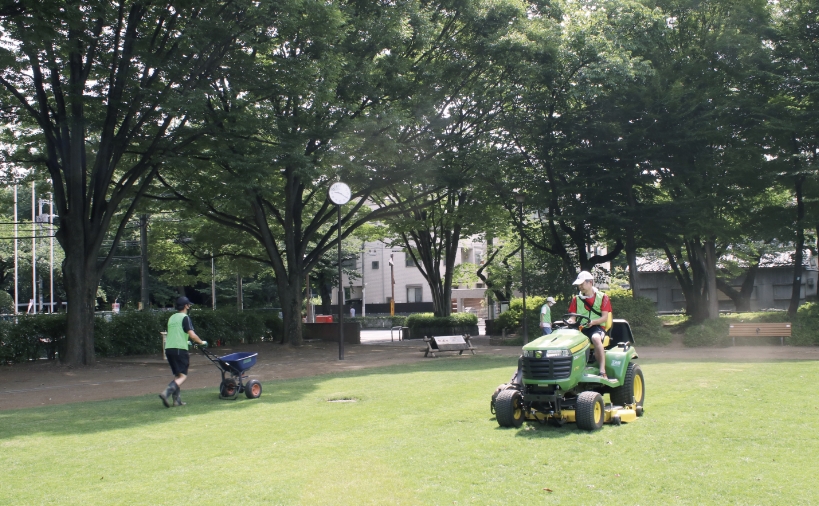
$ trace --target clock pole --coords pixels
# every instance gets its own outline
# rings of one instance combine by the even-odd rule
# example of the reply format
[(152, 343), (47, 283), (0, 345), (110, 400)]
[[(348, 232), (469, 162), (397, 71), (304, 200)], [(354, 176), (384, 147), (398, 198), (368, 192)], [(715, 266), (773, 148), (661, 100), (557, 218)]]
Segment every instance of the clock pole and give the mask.
[(349, 202), (351, 194), (349, 186), (341, 182), (335, 182), (329, 189), (328, 196), (331, 202), (337, 206), (337, 238), (338, 242), (337, 249), (338, 273), (338, 318), (339, 360), (344, 360), (344, 345), (343, 322), (343, 291), (341, 247), (341, 241), (342, 237), (341, 230), (341, 206)]
[(337, 252), (339, 285), (338, 294), (338, 302), (339, 324), (338, 330), (339, 348), (339, 360), (344, 360), (344, 344), (343, 321), (343, 289), (342, 274), (341, 251), (341, 205), (337, 203), (337, 213), (338, 241)]

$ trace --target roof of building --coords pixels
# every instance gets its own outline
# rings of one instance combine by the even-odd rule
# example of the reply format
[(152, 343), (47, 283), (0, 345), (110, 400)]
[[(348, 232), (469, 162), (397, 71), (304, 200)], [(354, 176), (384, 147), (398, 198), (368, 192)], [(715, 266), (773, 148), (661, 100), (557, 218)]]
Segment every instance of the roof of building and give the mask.
[[(653, 256), (638, 257), (636, 261), (639, 272), (671, 272), (670, 264), (665, 256)], [(763, 256), (760, 261), (760, 268), (771, 268), (792, 267), (794, 251), (784, 251), (782, 252), (770, 253)], [(812, 255), (810, 250), (805, 249), (803, 256), (803, 267), (808, 270), (817, 270), (817, 259)], [(743, 260), (739, 260), (733, 255), (724, 255), (721, 260), (727, 262), (734, 262), (744, 267), (748, 264)]]

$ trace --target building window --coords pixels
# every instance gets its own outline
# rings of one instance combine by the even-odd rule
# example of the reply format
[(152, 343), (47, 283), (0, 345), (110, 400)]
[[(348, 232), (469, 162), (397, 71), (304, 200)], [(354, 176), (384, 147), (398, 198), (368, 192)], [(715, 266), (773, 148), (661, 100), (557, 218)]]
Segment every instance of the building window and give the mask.
[(478, 282), (477, 284), (476, 282), (476, 288), (485, 288), (485, 287), (484, 283), (482, 283)]
[(423, 302), (422, 290), (422, 286), (407, 286), (407, 302)]
[(658, 289), (641, 289), (639, 293), (640, 296), (646, 298), (650, 300), (656, 304), (658, 301)]
[(351, 287), (344, 287), (344, 299), (346, 300), (350, 300), (348, 299), (352, 298), (351, 293)]
[(405, 266), (408, 267), (416, 267), (416, 264), (414, 260), (410, 254), (405, 254)]
[(379, 268), (379, 261), (372, 261), (372, 270), (378, 270)]
[[(792, 284), (783, 285), (783, 284), (776, 285), (773, 285), (773, 290), (774, 300), (790, 300), (792, 292)], [(803, 283), (800, 288), (800, 299), (805, 298), (805, 287)]]

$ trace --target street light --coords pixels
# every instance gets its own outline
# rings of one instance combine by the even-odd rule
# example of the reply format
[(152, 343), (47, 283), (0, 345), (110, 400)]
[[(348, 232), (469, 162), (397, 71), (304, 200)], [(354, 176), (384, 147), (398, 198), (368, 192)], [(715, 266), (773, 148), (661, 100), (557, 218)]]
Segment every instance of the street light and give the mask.
[(523, 310), (522, 314), (523, 322), (523, 344), (528, 344), (528, 333), (526, 313), (526, 283), (524, 257), (523, 217), (522, 207), (525, 200), (525, 195), (519, 190), (515, 192), (515, 199), (518, 205), (520, 236), (521, 275), (522, 285), (521, 289), (522, 293)]
[(394, 316), (395, 308), (394, 285), (395, 287), (394, 268), (394, 263), (393, 254), (391, 251), (390, 256), (389, 263), (391, 274), (391, 289), (390, 310), (390, 314), (392, 318)]

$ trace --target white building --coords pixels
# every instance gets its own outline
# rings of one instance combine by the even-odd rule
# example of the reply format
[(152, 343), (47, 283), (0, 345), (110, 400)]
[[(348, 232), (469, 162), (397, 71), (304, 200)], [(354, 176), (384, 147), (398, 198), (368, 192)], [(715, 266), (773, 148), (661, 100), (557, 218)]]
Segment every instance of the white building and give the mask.
[[(432, 311), (432, 296), (430, 288), (414, 263), (411, 256), (399, 247), (389, 247), (385, 242), (365, 242), (362, 249), (357, 257), (354, 266), (351, 260), (344, 264), (347, 269), (355, 269), (360, 276), (352, 279), (344, 273), (343, 280), (345, 303), (352, 300), (358, 315), (380, 313), (389, 313), (389, 304), (394, 292), (396, 305), (412, 304), (412, 306), (396, 307), (396, 313)], [(486, 289), (481, 282), (459, 286), (453, 283), (453, 312), (469, 311), (484, 317)], [(485, 257), (486, 245), (473, 237), (459, 241), (460, 250), (455, 261), (456, 265), (467, 263), (475, 264), (475, 271)], [(394, 286), (392, 282), (390, 260), (391, 254), (393, 262)], [(337, 290), (333, 290), (333, 305), (337, 304)]]

